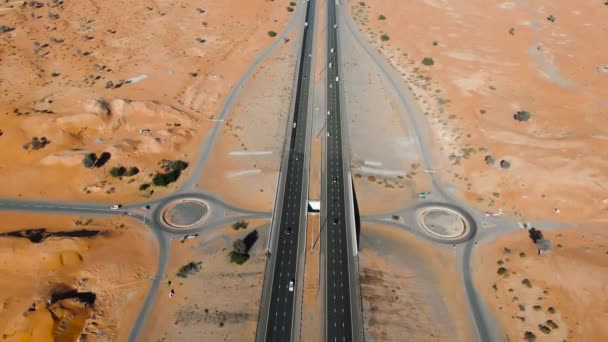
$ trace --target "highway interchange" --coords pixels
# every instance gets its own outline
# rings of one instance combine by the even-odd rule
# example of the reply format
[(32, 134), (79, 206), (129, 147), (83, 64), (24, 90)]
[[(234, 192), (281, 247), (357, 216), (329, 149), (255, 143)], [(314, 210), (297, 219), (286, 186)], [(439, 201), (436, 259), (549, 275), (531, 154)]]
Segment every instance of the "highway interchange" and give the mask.
[[(238, 219), (270, 218), (273, 213), (252, 211), (234, 207), (211, 194), (194, 190), (194, 186), (216, 140), (224, 118), (230, 113), (241, 88), (261, 63), (279, 46), (290, 31), (302, 29), (302, 51), (298, 63), (298, 73), (293, 116), (287, 127), (285, 160), (282, 165), (281, 178), (273, 220), (272, 251), (269, 262), (272, 272), (267, 271), (264, 291), (270, 294), (262, 297), (260, 321), (265, 323), (262, 337), (258, 328), (257, 339), (269, 341), (299, 340), (299, 330), (297, 296), (301, 296), (298, 268), (303, 241), (305, 237), (307, 188), (309, 124), (308, 120), (311, 71), (311, 55), (314, 44), (313, 33), (315, 22), (316, 0), (311, 0), (298, 8), (283, 31), (253, 62), (228, 96), (211, 132), (201, 147), (200, 156), (190, 176), (177, 191), (168, 196), (151, 201), (126, 205), (118, 211), (110, 209), (110, 203), (64, 202), (1, 198), (0, 211), (21, 211), (41, 213), (89, 215), (126, 215), (142, 221), (152, 230), (158, 241), (160, 254), (156, 274), (152, 281), (152, 285), (129, 336), (129, 341), (137, 341), (166, 270), (171, 238), (220, 226)], [(325, 141), (327, 163), (324, 178), (325, 193), (323, 215), (326, 219), (323, 247), (326, 258), (325, 273), (325, 340), (330, 341), (353, 341), (359, 338), (359, 304), (352, 301), (357, 292), (352, 289), (353, 270), (356, 259), (351, 252), (356, 248), (350, 241), (349, 230), (349, 180), (348, 147), (343, 136), (343, 125), (340, 109), (339, 43), (338, 32), (351, 35), (377, 65), (378, 69), (398, 93), (407, 120), (415, 132), (423, 165), (426, 169), (433, 170), (432, 155), (424, 116), (419, 114), (415, 102), (403, 84), (401, 78), (367, 43), (346, 11), (331, 0), (328, 2), (327, 45), (327, 135)], [(462, 203), (432, 175), (433, 202), (453, 206), (471, 214), (471, 219), (474, 224), (471, 236), (454, 244), (461, 262), (464, 284), (478, 339), (484, 341), (496, 339), (496, 330), (488, 320), (486, 311), (474, 288), (470, 274), (471, 253), (475, 243), (492, 233), (476, 229), (486, 223), (487, 219)], [(180, 198), (199, 198), (211, 208), (211, 215), (205, 219), (204, 225), (185, 231), (174, 231), (163, 222), (161, 212), (166, 205)], [(428, 237), (411, 228), (414, 223), (407, 221), (403, 224), (392, 222), (391, 217), (396, 214), (408, 217), (415, 215), (416, 207), (405, 207), (395, 212), (363, 217), (364, 221), (391, 224), (424, 238)], [(517, 223), (504, 219), (493, 219), (492, 223), (505, 233), (517, 229)], [(288, 286), (290, 280), (295, 280), (296, 289), (290, 293)], [(228, 211), (237, 214), (228, 218), (223, 214)]]

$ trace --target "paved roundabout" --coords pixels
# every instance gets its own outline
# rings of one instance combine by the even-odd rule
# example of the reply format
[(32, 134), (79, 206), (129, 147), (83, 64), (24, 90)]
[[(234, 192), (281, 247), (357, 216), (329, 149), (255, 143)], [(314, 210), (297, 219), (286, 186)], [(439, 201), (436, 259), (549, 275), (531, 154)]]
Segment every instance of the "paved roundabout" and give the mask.
[(459, 207), (443, 203), (429, 203), (418, 207), (415, 210), (417, 217), (417, 222), (423, 233), (433, 240), (438, 242), (449, 243), (459, 243), (464, 242), (470, 239), (475, 235), (476, 229), (475, 220), (466, 212)]
[(163, 222), (173, 230), (188, 230), (200, 225), (206, 218), (209, 212), (209, 208), (206, 203), (199, 199), (195, 198), (183, 198), (170, 202), (161, 209), (160, 213)]

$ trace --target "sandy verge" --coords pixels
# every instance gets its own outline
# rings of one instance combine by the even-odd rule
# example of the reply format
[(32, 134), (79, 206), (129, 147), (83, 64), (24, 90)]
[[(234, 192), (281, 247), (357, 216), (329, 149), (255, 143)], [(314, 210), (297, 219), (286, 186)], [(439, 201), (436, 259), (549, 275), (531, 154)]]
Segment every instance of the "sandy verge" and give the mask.
[(299, 50), (297, 34), (291, 34), (283, 44), (259, 66), (249, 81), (245, 84), (233, 109), (224, 122), (215, 148), (210, 155), (209, 161), (201, 174), (197, 188), (217, 194), (234, 205), (249, 209), (270, 211), (274, 200), (285, 137), (286, 122), (289, 114), (296, 62), (296, 56)]
[[(9, 2), (0, 4), (0, 22), (5, 28), (0, 35), (0, 77), (3, 81), (0, 85), (0, 145), (5, 157), (0, 163), (0, 176), (12, 179), (0, 191), (2, 196), (54, 199), (77, 199), (131, 201), (141, 197), (166, 193), (168, 188), (153, 187), (145, 191), (139, 191), (141, 185), (149, 183), (153, 175), (161, 170), (158, 164), (162, 159), (182, 159), (192, 164), (197, 160), (199, 148), (227, 94), (255, 56), (272, 41), (267, 31), (280, 32), (290, 14), (283, 3), (263, 0), (242, 1), (232, 0), (201, 4), (186, 1), (156, 2), (111, 0), (103, 2)], [(84, 154), (108, 152), (111, 156), (104, 166), (87, 169), (83, 165)], [(139, 168), (138, 175), (121, 179), (109, 177), (110, 168), (118, 166)], [(185, 169), (182, 179), (190, 172)]]
[[(553, 216), (556, 207), (561, 209), (560, 219), (574, 219), (606, 215), (606, 184), (608, 180), (606, 112), (608, 108), (608, 75), (603, 68), (606, 64), (604, 5), (601, 1), (586, 0), (569, 3), (545, 0), (535, 1), (467, 1), (417, 0), (413, 1), (385, 0), (366, 2), (351, 0), (349, 6), (361, 31), (402, 76), (412, 90), (423, 113), (427, 116), (433, 130), (439, 172), (444, 181), (456, 184), (465, 197), (480, 208), (504, 208), (507, 215), (534, 218)], [(528, 121), (516, 121), (513, 116), (519, 111), (526, 111), (532, 114)], [(498, 166), (503, 159), (511, 164), (509, 168)], [(494, 159), (494, 165), (486, 165), (486, 155)]]
[[(27, 229), (45, 228), (47, 232), (74, 232), (78, 230), (100, 231), (99, 235), (88, 237), (50, 237), (38, 243), (22, 238), (0, 236), (0, 330), (3, 341), (46, 341), (75, 340), (80, 336), (105, 340), (126, 340), (135, 319), (151, 284), (150, 278), (156, 271), (158, 253), (156, 240), (150, 231), (136, 221), (122, 217), (101, 218), (97, 217), (64, 216), (2, 212), (3, 223), (0, 234)], [(53, 295), (60, 295), (70, 290), (81, 292), (92, 292), (95, 296), (94, 303), (88, 306), (79, 300), (65, 299), (47, 304)]]
[(416, 140), (412, 134), (404, 112), (387, 82), (365, 52), (356, 42), (347, 30), (340, 30), (340, 38), (342, 83), (344, 100), (342, 117), (347, 122), (350, 152), (351, 170), (354, 178), (360, 209), (363, 215), (391, 212), (405, 207), (413, 200), (417, 199), (417, 193), (429, 190), (429, 180), (421, 164)]
[(459, 341), (468, 341), (474, 337), (460, 276), (455, 271), (453, 250), (447, 246), (439, 248), (412, 236), (395, 228), (374, 224), (362, 223), (361, 250), (359, 257), (361, 293), (363, 298), (363, 317), (366, 339), (377, 341), (401, 341), (405, 335), (409, 340), (424, 341), (450, 340)]
[[(202, 232), (197, 238), (186, 240), (183, 244), (177, 240), (171, 241), (171, 252), (166, 274), (163, 278), (159, 292), (146, 325), (142, 331), (142, 340), (150, 341), (196, 340), (203, 336), (210, 341), (236, 341), (251, 340), (255, 334), (263, 281), (266, 258), (264, 254), (268, 228), (268, 220), (251, 220), (245, 230), (234, 230), (231, 225)], [(259, 231), (259, 236), (249, 253), (251, 258), (242, 266), (230, 262), (229, 253), (235, 240), (243, 237), (255, 230)], [(200, 263), (200, 271), (191, 273), (186, 279), (176, 276), (180, 268), (189, 262)], [(169, 296), (171, 290), (175, 291), (173, 298)]]
[(608, 329), (605, 324), (608, 314), (605, 309), (608, 305), (608, 290), (605, 285), (608, 281), (608, 249), (604, 242), (608, 237), (605, 226), (595, 225), (584, 229), (574, 228), (550, 230), (543, 231), (544, 237), (552, 241), (553, 249), (549, 254), (538, 255), (537, 250), (525, 229), (493, 240), (475, 250), (473, 267), (476, 286), (490, 307), (500, 323), (509, 340), (523, 340), (525, 332), (533, 333), (537, 341), (597, 341), (605, 339), (608, 335)]

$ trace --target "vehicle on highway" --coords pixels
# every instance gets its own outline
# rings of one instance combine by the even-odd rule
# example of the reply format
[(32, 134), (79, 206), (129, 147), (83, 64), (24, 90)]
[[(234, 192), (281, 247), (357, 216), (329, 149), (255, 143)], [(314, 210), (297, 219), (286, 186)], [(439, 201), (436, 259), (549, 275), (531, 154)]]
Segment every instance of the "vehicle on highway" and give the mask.
[(329, 68), (332, 68), (332, 63), (329, 63)]
[(336, 82), (339, 82), (339, 78), (340, 77), (336, 76)]
[(120, 204), (114, 204), (116, 205), (112, 205), (111, 208), (113, 210), (117, 210), (121, 208), (123, 206)]
[(331, 48), (330, 52), (333, 53), (334, 52), (334, 48)]
[(293, 292), (294, 290), (294, 280), (290, 280), (288, 288), (289, 292)]
[(306, 23), (305, 21), (305, 27), (309, 26), (308, 25), (307, 21)]
[(183, 243), (186, 241), (186, 240), (195, 238), (200, 235), (197, 232), (196, 234), (192, 234), (186, 235), (182, 238), (180, 242)]
[(294, 122), (293, 124), (293, 128), (296, 128), (296, 123)]

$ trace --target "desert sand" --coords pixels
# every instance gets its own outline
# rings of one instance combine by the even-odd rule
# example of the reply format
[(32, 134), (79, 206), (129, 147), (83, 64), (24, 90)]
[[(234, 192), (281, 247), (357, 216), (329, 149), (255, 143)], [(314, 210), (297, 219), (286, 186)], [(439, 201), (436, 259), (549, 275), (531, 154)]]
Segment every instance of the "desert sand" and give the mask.
[[(124, 1), (112, 0), (101, 2), (1, 2), (0, 7), (0, 24), (3, 28), (0, 38), (0, 146), (4, 157), (0, 164), (0, 176), (13, 180), (0, 188), (0, 196), (54, 199), (77, 199), (127, 201), (162, 194), (173, 188), (155, 187), (140, 191), (140, 185), (150, 183), (151, 176), (160, 171), (159, 162), (163, 159), (180, 159), (195, 164), (200, 146), (230, 89), (261, 50), (273, 41), (267, 31), (280, 32), (290, 15), (284, 3), (263, 0), (241, 1), (233, 0), (200, 4), (186, 1), (168, 2)], [(99, 155), (107, 151), (112, 157), (102, 166), (88, 169), (83, 166), (84, 155), (91, 152)], [(138, 175), (120, 179), (107, 176), (110, 169), (117, 166), (138, 167)], [(181, 179), (190, 174), (187, 168)]]
[(292, 94), (297, 55), (300, 50), (298, 34), (294, 31), (286, 37), (290, 40), (282, 43), (255, 71), (249, 81), (245, 83), (233, 108), (221, 127), (216, 146), (211, 152), (208, 161), (199, 178), (198, 188), (215, 194), (232, 204), (244, 208), (263, 211), (271, 211), (276, 193), (277, 183), (285, 139), (287, 121), (290, 116)]
[(445, 246), (437, 246), (417, 239), (408, 233), (395, 228), (382, 225), (363, 223), (359, 255), (361, 292), (363, 299), (363, 317), (366, 339), (377, 341), (402, 341), (405, 335), (409, 340), (424, 341), (469, 341), (474, 337), (460, 276), (456, 273), (452, 248)]
[[(251, 340), (255, 334), (265, 267), (265, 246), (267, 238), (268, 220), (250, 220), (246, 229), (236, 231), (230, 226), (212, 228), (200, 234), (197, 238), (188, 240), (182, 243), (177, 240), (172, 241), (169, 262), (156, 299), (141, 336), (143, 341), (188, 341), (197, 340), (204, 336), (205, 341), (236, 341)], [(241, 238), (255, 230), (259, 232), (259, 236), (249, 253), (251, 258), (242, 265), (231, 263), (229, 256), (234, 240)], [(176, 276), (180, 267), (190, 262), (200, 263), (200, 271), (191, 273), (186, 279)], [(170, 290), (174, 290), (174, 297), (169, 296)]]
[[(2, 341), (75, 341), (79, 336), (102, 340), (126, 340), (151, 284), (151, 277), (155, 274), (158, 256), (158, 246), (152, 233), (138, 222), (122, 217), (86, 217), (2, 212), (2, 223), (0, 234), (28, 229), (46, 229), (47, 233), (72, 233), (79, 230), (98, 231), (97, 235), (86, 237), (49, 237), (36, 243), (22, 237), (0, 236), (0, 334)], [(83, 295), (80, 300), (59, 297), (74, 290)], [(92, 303), (86, 304), (91, 298), (90, 292), (94, 297)]]
[(608, 337), (608, 328), (605, 323), (608, 318), (606, 310), (608, 291), (608, 246), (605, 242), (608, 238), (606, 227), (601, 225), (588, 226), (590, 227), (547, 230), (542, 230), (544, 237), (552, 241), (553, 249), (549, 254), (538, 255), (537, 250), (525, 229), (494, 240), (480, 247), (474, 254), (473, 272), (477, 288), (487, 301), (496, 319), (500, 322), (508, 340), (523, 340), (526, 332), (533, 333), (537, 341), (602, 341)]
[[(586, 0), (574, 2), (536, 1), (510, 1), (382, 0), (366, 2), (350, 0), (350, 10), (361, 31), (401, 75), (413, 92), (433, 131), (438, 174), (448, 183), (457, 185), (462, 195), (480, 209), (503, 208), (507, 215), (529, 219), (553, 217), (555, 208), (560, 208), (560, 220), (606, 217), (608, 172), (607, 136), (608, 80), (605, 40), (606, 23), (605, 19), (606, 5), (601, 1)], [(520, 111), (528, 111), (531, 115), (528, 121), (516, 121), (513, 116)], [(499, 166), (503, 159), (510, 164), (508, 168)], [(491, 165), (486, 164), (487, 155), (495, 162)]]

